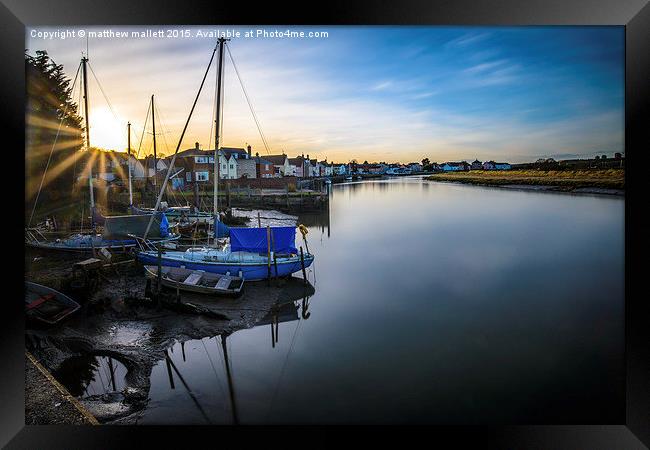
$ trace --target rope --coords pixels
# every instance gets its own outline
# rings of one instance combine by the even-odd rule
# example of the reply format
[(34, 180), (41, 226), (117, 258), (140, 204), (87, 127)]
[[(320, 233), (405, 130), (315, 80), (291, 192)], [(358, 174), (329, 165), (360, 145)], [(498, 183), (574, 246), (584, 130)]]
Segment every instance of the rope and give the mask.
[[(58, 139), (63, 122), (65, 120), (68, 107), (68, 103), (66, 100), (64, 111), (58, 127), (56, 135), (49, 154), (44, 173), (43, 174), (32, 210), (28, 224), (28, 228), (31, 224), (35, 211), (36, 206), (38, 202), (46, 174), (50, 164), (52, 155)], [(73, 84), (71, 89), (73, 90), (76, 83), (81, 66), (81, 62), (77, 69), (74, 79)]]
[(250, 109), (263, 143), (268, 154), (270, 155), (270, 150), (268, 144), (260, 126), (259, 121), (253, 107), (237, 67), (229, 47), (229, 45), (226, 45), (226, 48), (234, 69), (239, 81), (247, 102)]

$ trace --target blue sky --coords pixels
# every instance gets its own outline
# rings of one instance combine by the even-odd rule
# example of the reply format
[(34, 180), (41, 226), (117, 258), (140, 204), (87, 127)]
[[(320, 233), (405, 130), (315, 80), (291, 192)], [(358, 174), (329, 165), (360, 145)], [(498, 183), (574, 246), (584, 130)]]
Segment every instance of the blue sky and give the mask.
[[(620, 27), (290, 27), (295, 30), (328, 31), (328, 38), (239, 38), (228, 43), (273, 153), (304, 154), (332, 161), (418, 161), (427, 156), (433, 161), (491, 159), (519, 162), (545, 157), (566, 158), (624, 151), (624, 30)], [(91, 78), (91, 133), (96, 144), (121, 150), (126, 147), (125, 124), (130, 119), (137, 134), (141, 133), (149, 96), (156, 93), (164, 134), (168, 154), (173, 152), (212, 50), (215, 40), (195, 37), (173, 39), (102, 38), (89, 41), (90, 61), (113, 107), (114, 116)], [(266, 154), (230, 60), (226, 56), (224, 144), (232, 146), (251, 144), (256, 151)], [(210, 144), (214, 82), (212, 71), (181, 148), (191, 147), (196, 140), (206, 149)], [(44, 49), (73, 76), (87, 39), (43, 40), (31, 37), (27, 29), (27, 49)], [(170, 27), (90, 27), (83, 30), (144, 30)], [(210, 31), (234, 28), (219, 26), (173, 28)], [(243, 32), (261, 27), (236, 27)], [(265, 26), (266, 31), (287, 28)], [(38, 31), (63, 29), (49, 26)], [(150, 151), (145, 143), (142, 152)]]

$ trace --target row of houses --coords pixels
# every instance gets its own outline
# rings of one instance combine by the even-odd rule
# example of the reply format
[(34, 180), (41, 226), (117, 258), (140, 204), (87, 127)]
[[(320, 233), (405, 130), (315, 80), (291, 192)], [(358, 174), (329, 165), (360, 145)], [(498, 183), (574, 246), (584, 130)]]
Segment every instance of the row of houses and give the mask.
[(490, 161), (483, 162), (476, 160), (471, 163), (467, 163), (466, 161), (456, 162), (447, 162), (442, 164), (432, 163), (432, 170), (435, 171), (451, 172), (456, 171), (483, 170), (509, 170), (513, 167), (509, 163)]
[[(349, 164), (337, 164), (310, 158), (308, 154), (290, 158), (285, 154), (260, 156), (259, 153), (252, 154), (252, 149), (250, 145), (245, 149), (241, 148), (223, 147), (218, 151), (219, 179), (296, 177), (319, 177), (349, 174)], [(199, 182), (213, 183), (214, 174), (214, 149), (202, 150), (198, 141), (193, 148), (181, 151), (177, 154), (171, 179), (172, 187), (180, 188), (190, 183)], [(93, 172), (97, 177), (109, 182), (127, 176), (129, 155), (122, 152), (103, 152), (93, 165)], [(131, 171), (133, 180), (155, 177), (164, 177), (169, 167), (172, 157), (156, 159), (155, 166), (152, 154), (139, 160), (131, 154)]]
[[(308, 154), (291, 158), (285, 154), (260, 156), (259, 153), (252, 154), (252, 149), (250, 145), (245, 148), (222, 147), (218, 153), (219, 179), (298, 177), (302, 178), (365, 174), (383, 174), (394, 175), (416, 173), (424, 171), (506, 170), (511, 169), (511, 164), (492, 161), (483, 162), (476, 160), (471, 163), (462, 162), (429, 163), (425, 166), (416, 162), (405, 164), (370, 163), (366, 162), (334, 163), (310, 158)], [(198, 141), (194, 147), (181, 151), (177, 154), (170, 180), (173, 188), (182, 188), (186, 185), (194, 183), (213, 183), (214, 174), (214, 149), (201, 149)], [(120, 152), (103, 152), (93, 165), (93, 172), (96, 176), (109, 182), (119, 179), (125, 179), (128, 169), (128, 154)], [(140, 160), (130, 155), (132, 176), (135, 180), (156, 177), (164, 177), (171, 162), (171, 157), (160, 158), (154, 162), (152, 154)]]

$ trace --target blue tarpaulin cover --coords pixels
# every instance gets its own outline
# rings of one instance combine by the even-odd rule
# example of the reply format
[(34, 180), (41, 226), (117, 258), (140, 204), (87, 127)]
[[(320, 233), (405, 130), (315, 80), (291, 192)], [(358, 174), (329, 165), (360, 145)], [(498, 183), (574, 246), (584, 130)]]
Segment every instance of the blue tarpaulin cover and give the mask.
[(161, 215), (160, 229), (160, 233), (161, 237), (167, 237), (169, 234), (169, 224), (165, 214), (163, 212)]
[(217, 225), (217, 237), (220, 238), (226, 237), (230, 236), (230, 228), (222, 222), (220, 221), (216, 221)]
[[(230, 243), (232, 251), (241, 251), (261, 253), (267, 253), (268, 249), (267, 236), (267, 228), (230, 228)], [(295, 244), (295, 227), (271, 227), (272, 241), (271, 251), (281, 253), (298, 253)]]

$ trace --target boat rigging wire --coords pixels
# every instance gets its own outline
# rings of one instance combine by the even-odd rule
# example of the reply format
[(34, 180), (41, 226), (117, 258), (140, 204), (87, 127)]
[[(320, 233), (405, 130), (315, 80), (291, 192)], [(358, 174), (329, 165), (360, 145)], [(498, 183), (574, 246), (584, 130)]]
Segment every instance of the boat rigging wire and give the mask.
[[(50, 151), (44, 172), (39, 186), (30, 217), (28, 224), (28, 229), (31, 224), (34, 215), (35, 209), (39, 199), (41, 190), (50, 164), (52, 155), (58, 139), (63, 122), (66, 118), (66, 115), (69, 105), (66, 98), (65, 102), (65, 106), (61, 120), (60, 120), (56, 135)], [(81, 66), (81, 62), (77, 69), (71, 89), (72, 92), (76, 83)]]
[(183, 129), (169, 167), (154, 209), (149, 221), (143, 237), (145, 240), (147, 236), (159, 207), (165, 187), (168, 181), (184, 136), (190, 121), (191, 117), (199, 98), (211, 65), (218, 46), (214, 47), (209, 63), (198, 90), (197, 94)]
[(243, 92), (257, 127), (259, 133), (268, 155), (270, 155), (270, 150), (266, 139), (263, 133), (258, 119), (246, 90), (242, 79), (229, 47), (229, 45), (225, 45), (229, 56), (238, 79)]
[(303, 320), (299, 319), (296, 327), (294, 331), (290, 345), (279, 375), (275, 389), (269, 405), (269, 408), (267, 412), (267, 419), (270, 414), (275, 400), (278, 393), (281, 382), (286, 366), (288, 360), (291, 353), (293, 349), (296, 337), (297, 337), (298, 331)]
[(146, 117), (143, 126), (143, 131), (141, 135), (139, 143), (137, 152), (136, 153), (136, 159), (138, 159), (141, 147), (144, 137), (146, 133), (146, 125), (148, 121), (151, 107), (151, 103), (149, 101), (148, 103), (148, 107)]
[[(217, 383), (222, 394), (223, 398), (227, 398), (224, 390), (222, 384), (221, 380), (217, 373), (216, 368), (210, 356), (206, 346), (203, 340), (203, 338), (200, 339), (210, 363), (211, 366), (217, 380)], [(224, 401), (224, 405), (225, 407), (225, 403)]]

